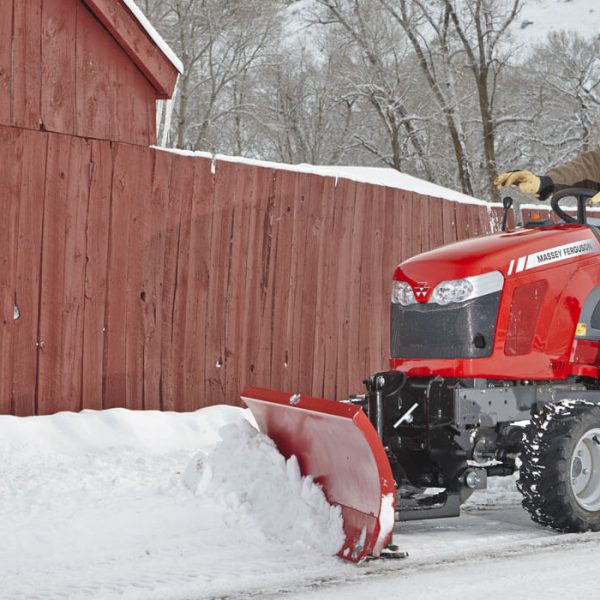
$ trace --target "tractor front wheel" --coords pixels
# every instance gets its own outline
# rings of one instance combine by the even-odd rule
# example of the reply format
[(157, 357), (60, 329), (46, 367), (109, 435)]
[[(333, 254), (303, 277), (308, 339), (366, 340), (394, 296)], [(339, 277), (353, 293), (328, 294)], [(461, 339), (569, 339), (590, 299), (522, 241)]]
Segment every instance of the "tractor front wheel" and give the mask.
[(534, 521), (557, 530), (567, 532), (600, 531), (600, 406), (583, 401), (566, 400), (555, 404), (547, 405), (542, 414), (535, 416), (525, 430), (521, 458), (521, 466), (518, 487), (523, 495), (522, 503)]

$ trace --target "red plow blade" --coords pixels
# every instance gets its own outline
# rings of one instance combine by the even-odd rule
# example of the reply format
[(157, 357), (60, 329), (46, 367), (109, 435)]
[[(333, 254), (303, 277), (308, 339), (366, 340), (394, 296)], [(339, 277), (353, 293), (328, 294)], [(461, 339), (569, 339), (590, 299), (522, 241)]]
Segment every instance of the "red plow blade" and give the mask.
[(357, 562), (369, 555), (378, 556), (391, 539), (394, 525), (395, 487), (393, 475), (384, 449), (371, 423), (360, 407), (356, 405), (252, 387), (244, 390), (241, 397), (252, 412), (262, 432), (271, 437), (286, 459), (293, 455), (297, 457), (303, 475), (310, 475), (322, 486), (329, 503), (341, 506), (346, 540), (338, 555), (345, 559)]

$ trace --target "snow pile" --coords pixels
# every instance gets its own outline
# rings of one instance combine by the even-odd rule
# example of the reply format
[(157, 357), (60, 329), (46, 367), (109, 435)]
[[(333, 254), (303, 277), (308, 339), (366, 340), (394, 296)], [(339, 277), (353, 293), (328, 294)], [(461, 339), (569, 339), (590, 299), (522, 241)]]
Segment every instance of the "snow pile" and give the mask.
[(211, 497), (226, 507), (230, 516), (229, 525), (234, 527), (238, 524), (256, 523), (267, 538), (287, 544), (301, 543), (325, 554), (337, 554), (344, 542), (343, 524), (340, 508), (329, 505), (321, 488), (313, 482), (312, 477), (302, 477), (296, 457), (285, 460), (270, 438), (260, 433), (247, 422), (240, 422), (223, 427), (219, 432), (222, 440), (210, 454), (201, 451), (190, 463), (184, 474), (184, 482), (198, 495)]
[[(292, 460), (287, 466), (270, 442), (251, 428), (249, 411), (229, 406), (214, 406), (191, 413), (140, 412), (117, 409), (24, 418), (0, 415), (0, 454), (2, 461), (0, 484), (0, 599), (5, 600), (41, 599), (158, 600), (220, 597), (266, 586), (278, 587), (292, 572), (324, 578), (335, 566), (336, 512), (325, 505), (319, 488), (300, 478)], [(183, 483), (182, 476), (192, 456), (200, 451), (209, 458), (211, 473), (210, 493), (195, 496)], [(256, 487), (264, 486), (264, 496), (257, 500)], [(227, 453), (231, 452), (232, 470), (226, 469)], [(310, 539), (311, 547), (302, 542), (303, 536)]]

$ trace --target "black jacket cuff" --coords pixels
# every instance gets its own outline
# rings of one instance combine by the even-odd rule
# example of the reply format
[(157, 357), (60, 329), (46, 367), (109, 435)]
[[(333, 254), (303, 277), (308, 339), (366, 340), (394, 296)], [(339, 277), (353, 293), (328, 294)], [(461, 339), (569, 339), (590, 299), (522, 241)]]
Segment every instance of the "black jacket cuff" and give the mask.
[(546, 200), (554, 191), (555, 185), (551, 178), (547, 176), (540, 176), (540, 183), (539, 196), (540, 200)]

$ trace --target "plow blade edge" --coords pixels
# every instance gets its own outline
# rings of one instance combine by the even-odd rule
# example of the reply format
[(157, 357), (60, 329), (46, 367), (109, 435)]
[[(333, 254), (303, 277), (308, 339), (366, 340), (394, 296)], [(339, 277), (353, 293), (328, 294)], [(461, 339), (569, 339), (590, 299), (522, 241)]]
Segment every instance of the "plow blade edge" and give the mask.
[(391, 539), (394, 525), (395, 487), (393, 475), (384, 449), (371, 423), (361, 408), (351, 404), (252, 387), (244, 390), (241, 397), (256, 419), (260, 430), (272, 439), (286, 459), (293, 455), (297, 456), (302, 474), (312, 476), (322, 487), (330, 504), (341, 506), (346, 540), (338, 556), (353, 561), (359, 561), (369, 555), (378, 556)]

